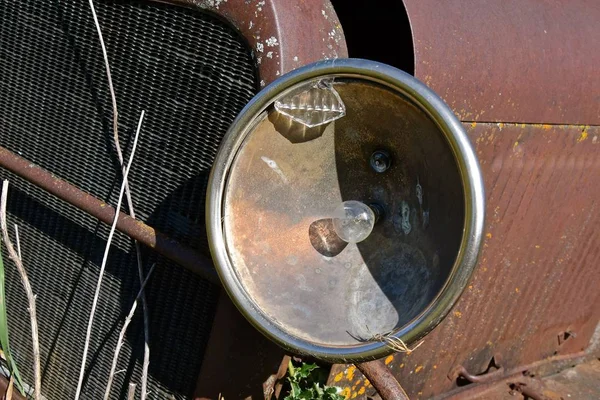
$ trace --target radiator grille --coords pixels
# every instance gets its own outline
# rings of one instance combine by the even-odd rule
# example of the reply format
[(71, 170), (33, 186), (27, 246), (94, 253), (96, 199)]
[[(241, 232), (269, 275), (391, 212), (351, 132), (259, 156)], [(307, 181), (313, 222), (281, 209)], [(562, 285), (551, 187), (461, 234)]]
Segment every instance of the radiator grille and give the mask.
[[(204, 201), (208, 173), (221, 138), (241, 108), (252, 98), (256, 85), (255, 72), (249, 50), (237, 33), (216, 17), (189, 9), (151, 2), (95, 0), (109, 55), (119, 108), (121, 144), (127, 148), (142, 108), (147, 112), (130, 178), (137, 217), (189, 246), (207, 254), (204, 220)], [(120, 174), (112, 139), (112, 110), (100, 47), (87, 0), (14, 1), (0, 0), (0, 144), (110, 204), (116, 204)], [(12, 189), (9, 195), (9, 219), (19, 225), (25, 263), (38, 299), (44, 394), (49, 399), (68, 398), (74, 395), (86, 325), (108, 228), (75, 208), (47, 194), (3, 169), (0, 176), (11, 180)], [(156, 260), (157, 266), (147, 291), (151, 318), (150, 398), (189, 398), (196, 382), (213, 317), (218, 289), (150, 251), (144, 251), (145, 268)], [(108, 265), (90, 351), (93, 358), (83, 398), (96, 399), (102, 397), (118, 332), (139, 286), (132, 242), (121, 234), (116, 236)], [(24, 294), (13, 266), (7, 262), (7, 296), (11, 344), (25, 381), (32, 382), (29, 326)], [(132, 323), (120, 363), (113, 398), (123, 398), (129, 380), (139, 382), (143, 337), (140, 317)]]

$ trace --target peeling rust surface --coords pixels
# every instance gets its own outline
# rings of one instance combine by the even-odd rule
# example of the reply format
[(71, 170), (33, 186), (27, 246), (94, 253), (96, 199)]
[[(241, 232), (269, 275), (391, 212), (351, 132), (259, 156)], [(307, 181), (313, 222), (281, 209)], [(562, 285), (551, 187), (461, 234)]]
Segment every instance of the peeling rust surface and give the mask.
[(600, 124), (600, 52), (598, 46), (600, 35), (598, 24), (600, 17), (600, 3), (595, 0), (573, 0), (566, 2), (542, 2), (534, 0), (496, 0), (470, 1), (404, 0), (412, 28), (415, 53), (415, 75), (438, 93), (458, 114), (461, 120), (474, 121), (492, 121), (567, 124)]
[(589, 400), (597, 400), (600, 396), (600, 361), (589, 353), (586, 357), (566, 357), (558, 356), (529, 365), (522, 366), (514, 370), (505, 377), (483, 384), (466, 386), (458, 390), (435, 397), (436, 400), (510, 400), (527, 396), (532, 399), (540, 398), (546, 400), (564, 400), (568, 399)]
[(343, 58), (348, 56), (344, 34), (336, 14), (329, 0), (276, 1), (272, 0), (173, 0), (169, 2), (205, 9), (216, 13), (226, 19), (241, 32), (251, 46), (259, 71), (261, 88), (287, 72), (302, 66), (322, 59)]
[(565, 399), (571, 398), (581, 400), (595, 400), (600, 398), (600, 360), (597, 359), (590, 362), (566, 370), (559, 374), (546, 378), (544, 383), (550, 391), (558, 393)]
[[(502, 354), (502, 367), (507, 370), (549, 359), (576, 356), (586, 349), (594, 347), (591, 339), (599, 320), (600, 278), (597, 268), (600, 257), (600, 207), (598, 203), (600, 187), (600, 126), (589, 126), (464, 123), (480, 160), (486, 184), (487, 207), (486, 236), (481, 258), (470, 285), (448, 317), (430, 334), (416, 351), (409, 355), (393, 355), (384, 360), (412, 399), (427, 398), (457, 389), (456, 368), (462, 366), (476, 376), (487, 370), (495, 354)], [(364, 398), (371, 388), (351, 366), (338, 365), (333, 368), (329, 383), (343, 387), (348, 398)]]

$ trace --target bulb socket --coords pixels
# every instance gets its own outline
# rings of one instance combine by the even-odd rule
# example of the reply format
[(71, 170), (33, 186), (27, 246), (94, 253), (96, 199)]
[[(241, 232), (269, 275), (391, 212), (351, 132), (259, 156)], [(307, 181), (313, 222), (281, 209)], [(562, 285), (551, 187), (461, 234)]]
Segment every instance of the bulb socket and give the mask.
[(385, 214), (384, 209), (380, 204), (376, 203), (369, 203), (368, 205), (372, 210), (375, 216), (375, 223), (376, 223), (382, 219)]

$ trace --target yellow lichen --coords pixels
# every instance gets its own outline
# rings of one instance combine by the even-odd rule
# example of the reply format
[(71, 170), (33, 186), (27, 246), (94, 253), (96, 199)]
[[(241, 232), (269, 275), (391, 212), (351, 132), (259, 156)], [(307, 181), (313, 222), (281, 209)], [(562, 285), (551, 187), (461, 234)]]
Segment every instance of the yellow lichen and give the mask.
[(351, 381), (353, 380), (354, 375), (356, 368), (355, 366), (350, 366), (347, 370), (346, 375), (348, 380)]
[(347, 387), (343, 389), (340, 394), (346, 398), (347, 399), (349, 399), (351, 394), (350, 388)]
[(343, 376), (343, 372), (341, 372), (336, 375), (335, 374), (334, 381), (337, 382), (338, 382), (342, 380)]
[(578, 143), (583, 141), (587, 139), (588, 135), (587, 131), (587, 127), (585, 128), (584, 128), (580, 136), (577, 140)]

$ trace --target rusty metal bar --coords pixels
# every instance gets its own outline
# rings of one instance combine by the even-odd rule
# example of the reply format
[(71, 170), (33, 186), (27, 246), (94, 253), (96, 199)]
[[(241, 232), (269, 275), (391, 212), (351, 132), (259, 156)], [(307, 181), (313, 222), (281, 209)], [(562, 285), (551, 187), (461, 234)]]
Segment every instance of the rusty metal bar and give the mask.
[(468, 371), (463, 365), (460, 365), (455, 368), (449, 373), (448, 377), (452, 382), (460, 376), (472, 383), (485, 383), (494, 381), (501, 378), (506, 374), (502, 365), (502, 356), (498, 353), (494, 355), (492, 360), (495, 370), (490, 372), (489, 369), (486, 373), (479, 375), (473, 374)]
[[(97, 218), (107, 224), (111, 224), (115, 215), (115, 209), (109, 205), (63, 180), (54, 176), (47, 171), (4, 148), (0, 146), (0, 166), (5, 168), (59, 198)], [(120, 212), (116, 229), (173, 261), (215, 284), (221, 284), (210, 259), (184, 246), (162, 233), (138, 220), (132, 218), (124, 213)]]
[(488, 382), (493, 381), (499, 377), (504, 376), (504, 371), (502, 367), (490, 373), (482, 375), (475, 375), (468, 372), (462, 365), (457, 368), (457, 376), (461, 376), (471, 383), (484, 383)]
[(367, 362), (355, 364), (356, 366), (375, 388), (383, 400), (409, 400), (408, 396), (388, 367), (380, 360), (375, 360)]
[[(0, 397), (1, 399), (5, 399), (9, 383), (9, 379), (2, 375), (0, 375)], [(21, 395), (17, 389), (15, 385), (13, 388), (12, 396), (12, 400), (26, 400), (26, 398)]]

